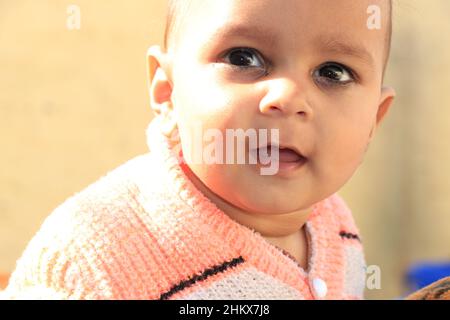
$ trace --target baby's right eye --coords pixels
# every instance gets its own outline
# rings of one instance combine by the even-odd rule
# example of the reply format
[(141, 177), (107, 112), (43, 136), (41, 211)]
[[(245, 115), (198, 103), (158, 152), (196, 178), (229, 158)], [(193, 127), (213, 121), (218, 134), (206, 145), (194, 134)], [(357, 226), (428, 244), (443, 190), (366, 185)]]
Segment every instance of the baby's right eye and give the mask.
[(257, 68), (265, 69), (265, 65), (264, 60), (261, 56), (255, 49), (247, 48), (234, 48), (227, 52), (224, 56), (225, 62), (242, 69)]

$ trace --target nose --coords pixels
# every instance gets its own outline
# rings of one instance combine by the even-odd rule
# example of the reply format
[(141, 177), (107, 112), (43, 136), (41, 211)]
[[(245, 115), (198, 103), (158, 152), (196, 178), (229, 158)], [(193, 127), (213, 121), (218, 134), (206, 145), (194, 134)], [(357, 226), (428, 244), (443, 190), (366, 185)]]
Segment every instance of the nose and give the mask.
[(270, 80), (268, 92), (262, 100), (261, 100), (259, 109), (262, 114), (273, 116), (299, 116), (310, 119), (313, 115), (313, 111), (306, 98), (306, 93), (305, 86), (300, 84), (298, 80), (286, 78), (280, 78), (276, 79)]

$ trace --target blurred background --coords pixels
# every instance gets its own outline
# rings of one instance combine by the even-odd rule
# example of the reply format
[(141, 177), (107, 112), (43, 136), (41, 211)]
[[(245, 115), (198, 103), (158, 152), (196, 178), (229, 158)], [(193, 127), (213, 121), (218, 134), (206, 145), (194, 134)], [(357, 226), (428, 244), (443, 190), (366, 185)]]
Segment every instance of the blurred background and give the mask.
[[(145, 129), (152, 117), (147, 97), (145, 56), (146, 50), (151, 44), (162, 43), (167, 0), (96, 0), (60, 1), (50, 0), (0, 0), (0, 287), (4, 285), (22, 252), (45, 218), (61, 202), (130, 158), (146, 152)], [(450, 0), (394, 0), (394, 29), (391, 58), (385, 82), (397, 90), (396, 102), (371, 145), (364, 163), (349, 182), (340, 192), (352, 210), (363, 238), (367, 263), (379, 267), (381, 272), (381, 286), (365, 291), (367, 299), (396, 299), (406, 294), (409, 289), (406, 277), (409, 272), (414, 281), (423, 270), (412, 269), (418, 263), (444, 263), (450, 260)], [(81, 13), (80, 28), (70, 19), (78, 14), (77, 7)]]

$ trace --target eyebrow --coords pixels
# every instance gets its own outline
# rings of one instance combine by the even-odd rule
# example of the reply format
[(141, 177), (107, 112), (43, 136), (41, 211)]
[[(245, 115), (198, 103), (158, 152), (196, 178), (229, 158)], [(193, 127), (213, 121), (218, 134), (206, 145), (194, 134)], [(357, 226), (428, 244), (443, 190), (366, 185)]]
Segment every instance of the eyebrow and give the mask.
[(258, 40), (263, 42), (270, 46), (276, 45), (277, 41), (276, 35), (270, 30), (257, 25), (253, 26), (244, 25), (240, 24), (233, 24), (220, 28), (211, 35), (208, 39), (208, 41), (214, 41), (215, 39), (234, 38), (244, 38)]
[(364, 63), (373, 68), (375, 60), (373, 56), (370, 51), (363, 46), (357, 44), (351, 43), (348, 41), (339, 38), (343, 37), (335, 36), (337, 37), (326, 36), (328, 37), (319, 37), (315, 43), (316, 47), (325, 52), (333, 54), (338, 54), (355, 57)]
[[(327, 35), (319, 37), (314, 42), (315, 47), (322, 52), (333, 54), (339, 54), (353, 57), (358, 59), (369, 66), (373, 68), (375, 59), (371, 53), (363, 46), (357, 44), (351, 43), (338, 35), (334, 36)], [(235, 38), (242, 38), (258, 40), (270, 47), (276, 47), (278, 43), (278, 39), (276, 35), (272, 30), (256, 25), (252, 26), (239, 24), (233, 24), (220, 28), (216, 31), (208, 38), (208, 42), (212, 42), (218, 39)]]

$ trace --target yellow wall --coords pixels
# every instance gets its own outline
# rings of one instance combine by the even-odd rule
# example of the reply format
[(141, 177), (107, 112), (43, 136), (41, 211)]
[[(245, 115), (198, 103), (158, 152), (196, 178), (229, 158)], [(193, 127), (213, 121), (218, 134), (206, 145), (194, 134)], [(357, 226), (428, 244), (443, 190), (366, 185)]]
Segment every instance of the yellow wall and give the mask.
[[(28, 242), (48, 214), (65, 199), (128, 159), (146, 151), (144, 131), (151, 117), (146, 91), (145, 52), (150, 43), (161, 43), (165, 13), (165, 0), (136, 0), (130, 5), (121, 0), (72, 1), (32, 0), (0, 1), (0, 189), (0, 272), (10, 272)], [(397, 100), (367, 154), (365, 162), (341, 193), (352, 209), (363, 236), (368, 264), (380, 265), (382, 273), (382, 289), (366, 291), (369, 298), (395, 298), (402, 293), (402, 275), (407, 265), (419, 259), (450, 259), (450, 140), (450, 1), (446, 0), (409, 0), (396, 2), (392, 54), (386, 82), (398, 90)], [(66, 28), (67, 6), (73, 3), (81, 7), (81, 30), (71, 32)]]
[(394, 298), (401, 293), (402, 277), (408, 265), (416, 261), (429, 260), (450, 261), (450, 139), (450, 55), (450, 1), (442, 0), (427, 1), (423, 0), (395, 0), (393, 49), (386, 83), (395, 87), (397, 91), (397, 100), (386, 121), (381, 127), (363, 165), (341, 193), (348, 200), (363, 234), (368, 263), (379, 265), (382, 271), (382, 290), (367, 291), (369, 298)]

